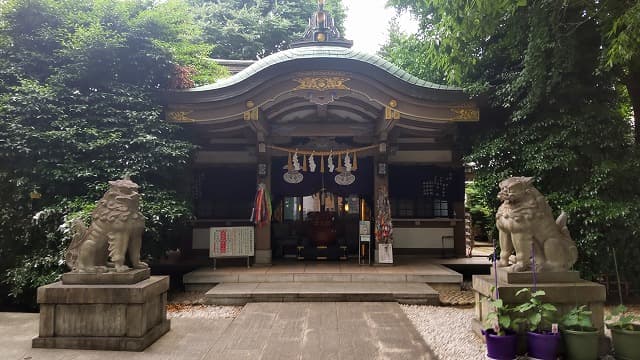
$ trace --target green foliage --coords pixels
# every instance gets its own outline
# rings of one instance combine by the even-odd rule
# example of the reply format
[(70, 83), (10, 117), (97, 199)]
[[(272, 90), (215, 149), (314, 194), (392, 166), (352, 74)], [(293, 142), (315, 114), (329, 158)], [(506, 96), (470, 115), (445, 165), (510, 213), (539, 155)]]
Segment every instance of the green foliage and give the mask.
[[(547, 197), (553, 209), (568, 212), (569, 228), (579, 250), (578, 268), (587, 279), (608, 272), (613, 268), (610, 248), (617, 250), (624, 276), (638, 286), (640, 245), (637, 239), (640, 232), (640, 188), (636, 186), (640, 168), (629, 108), (633, 107), (636, 114), (640, 113), (640, 67), (624, 59), (637, 59), (640, 49), (635, 42), (640, 34), (637, 30), (636, 2), (620, 1), (587, 2), (543, 0), (528, 1), (460, 0), (390, 0), (391, 4), (401, 9), (410, 9), (421, 21), (421, 31), (413, 36), (393, 35), (384, 55), (401, 66), (430, 79), (437, 79), (442, 73), (450, 84), (462, 86), (471, 94), (482, 94), (481, 124), (461, 127), (467, 162), (475, 163), (475, 180), (473, 190), (477, 196), (473, 205), (494, 214), (499, 204), (496, 198), (498, 182), (510, 176), (532, 176), (536, 178), (536, 187)], [(617, 65), (605, 66), (612, 50), (620, 42), (627, 55), (613, 58), (624, 62)], [(420, 51), (416, 64), (408, 65), (408, 55), (413, 51)]]
[(395, 64), (413, 75), (425, 80), (437, 83), (442, 83), (446, 82), (446, 77), (442, 67), (433, 62), (429, 55), (429, 43), (424, 40), (421, 34), (406, 34), (401, 31), (396, 21), (390, 23), (389, 38), (379, 51), (379, 55), (388, 59), (392, 59)]
[(504, 304), (502, 299), (490, 299), (492, 298), (486, 300), (490, 306), (491, 311), (487, 314), (486, 321), (486, 325), (495, 329), (497, 324), (497, 329), (496, 334), (500, 336), (506, 335), (506, 330), (513, 330), (513, 327), (516, 323), (513, 317), (515, 314), (515, 308), (507, 304)]
[(612, 328), (624, 330), (635, 331), (640, 331), (640, 316), (635, 315), (628, 311), (627, 307), (623, 305), (619, 305), (611, 311), (611, 313), (605, 317), (606, 325), (608, 328)]
[[(175, 65), (194, 66), (196, 82), (209, 82), (226, 73), (218, 65), (202, 60), (211, 47), (199, 41), (196, 23), (189, 8), (182, 2), (83, 0), (11, 0), (0, 4), (0, 67), (0, 250), (2, 279), (17, 302), (34, 303), (34, 288), (54, 280), (63, 270), (63, 252), (69, 240), (68, 220), (76, 216), (87, 217), (106, 189), (108, 181), (128, 174), (140, 185), (147, 228), (143, 249), (147, 256), (157, 256), (173, 246), (176, 234), (191, 218), (189, 185), (179, 173), (187, 173), (194, 148), (179, 128), (162, 120), (162, 107), (156, 96), (157, 91), (167, 86)], [(35, 190), (43, 196), (32, 199), (29, 194)]]
[(636, 1), (622, 0), (611, 0), (603, 2), (601, 20), (605, 34), (605, 42), (606, 48), (604, 53), (607, 66), (611, 67), (616, 66), (622, 66), (624, 67), (637, 65), (640, 60), (640, 20), (640, 3)]
[[(207, 0), (190, 0), (196, 9), (197, 18), (202, 22), (203, 32), (203, 38), (206, 43), (215, 44), (211, 57), (225, 59), (244, 59), (253, 60), (264, 57), (279, 51), (287, 49), (290, 43), (299, 39), (307, 27), (308, 19), (317, 8), (317, 2), (309, 0), (223, 0), (219, 1)], [(327, 0), (325, 7), (332, 15), (340, 32), (344, 33), (343, 23), (345, 18), (345, 11), (340, 0)]]
[(477, 187), (475, 182), (474, 182), (467, 185), (465, 189), (466, 203), (467, 211), (471, 214), (472, 223), (476, 226), (487, 236), (488, 240), (496, 239), (495, 215), (492, 211), (492, 204), (487, 204), (487, 200)]
[(530, 294), (527, 300), (514, 308), (514, 311), (519, 312), (522, 316), (513, 321), (516, 324), (526, 324), (529, 331), (543, 332), (544, 331), (550, 331), (553, 323), (556, 321), (557, 313), (557, 308), (552, 304), (544, 302), (539, 298), (546, 295), (545, 291), (539, 290), (532, 292), (528, 288), (524, 288), (516, 292), (516, 296), (526, 293)]
[(561, 320), (561, 324), (563, 327), (565, 329), (577, 331), (591, 331), (595, 330), (592, 323), (591, 319), (592, 311), (588, 310), (587, 305), (582, 305), (572, 308), (568, 313), (564, 314)]

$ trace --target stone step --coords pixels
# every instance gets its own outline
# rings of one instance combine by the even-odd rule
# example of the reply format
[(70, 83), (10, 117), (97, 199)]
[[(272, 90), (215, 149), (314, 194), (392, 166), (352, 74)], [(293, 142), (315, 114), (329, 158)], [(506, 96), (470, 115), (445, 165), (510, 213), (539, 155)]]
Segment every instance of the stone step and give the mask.
[(420, 283), (439, 284), (462, 284), (463, 276), (459, 273), (441, 265), (428, 264), (416, 269), (399, 269), (394, 267), (384, 268), (343, 268), (326, 266), (282, 267), (275, 266), (271, 267), (246, 269), (240, 268), (225, 269), (201, 268), (184, 275), (183, 280), (186, 290), (192, 291), (201, 290), (207, 290), (217, 283), (252, 283), (265, 282), (269, 283), (284, 282), (343, 282), (359, 283), (382, 282)]
[(272, 282), (248, 283), (221, 283), (210, 289), (205, 295), (205, 303), (219, 305), (242, 305), (251, 302), (368, 302), (393, 301), (406, 304), (416, 304), (439, 305), (439, 293), (428, 285), (424, 283), (395, 282)]

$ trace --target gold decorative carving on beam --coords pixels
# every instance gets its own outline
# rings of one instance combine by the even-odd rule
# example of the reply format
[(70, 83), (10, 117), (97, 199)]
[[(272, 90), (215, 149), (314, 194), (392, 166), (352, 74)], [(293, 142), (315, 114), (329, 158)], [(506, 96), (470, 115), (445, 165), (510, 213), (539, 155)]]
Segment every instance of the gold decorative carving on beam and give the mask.
[(475, 108), (451, 108), (450, 110), (454, 113), (456, 114), (453, 119), (453, 120), (464, 121), (478, 121), (479, 119), (479, 109)]
[(176, 122), (195, 122), (195, 119), (191, 118), (188, 115), (193, 112), (191, 111), (172, 111), (167, 113), (167, 118), (169, 121)]
[(243, 117), (245, 121), (258, 121), (259, 119), (259, 109), (257, 106), (244, 112), (243, 113)]
[(397, 100), (393, 99), (391, 101), (390, 99), (388, 106), (385, 106), (385, 117), (384, 115), (385, 120), (399, 120), (400, 118), (400, 113), (399, 111), (395, 109), (398, 105)]
[(343, 76), (338, 76), (319, 75), (315, 76), (306, 76), (295, 78), (293, 79), (300, 84), (293, 90), (315, 90), (319, 91), (334, 90), (351, 90), (344, 83), (350, 80), (350, 78)]

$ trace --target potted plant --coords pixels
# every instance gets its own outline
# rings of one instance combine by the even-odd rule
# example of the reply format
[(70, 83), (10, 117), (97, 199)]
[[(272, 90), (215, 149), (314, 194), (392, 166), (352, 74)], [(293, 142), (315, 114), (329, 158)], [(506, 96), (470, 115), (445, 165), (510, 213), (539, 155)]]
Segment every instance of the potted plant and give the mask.
[(503, 299), (489, 299), (488, 302), (493, 310), (487, 314), (486, 323), (491, 327), (482, 331), (486, 341), (487, 347), (487, 354), (489, 358), (499, 360), (511, 360), (516, 357), (517, 347), (517, 334), (512, 328), (513, 322), (511, 316), (514, 312), (512, 307), (503, 303)]
[(523, 303), (517, 306), (516, 310), (525, 316), (515, 320), (518, 325), (522, 323), (527, 324), (527, 345), (529, 357), (544, 360), (556, 360), (560, 338), (560, 334), (553, 327), (557, 309), (553, 304), (545, 303), (539, 298), (547, 294), (542, 290), (532, 292), (527, 288), (523, 288), (516, 293), (516, 297), (526, 292), (530, 294), (529, 298)]
[(611, 331), (613, 346), (616, 359), (625, 360), (635, 360), (640, 359), (640, 331), (640, 316), (634, 315), (628, 312), (627, 307), (620, 305), (612, 310), (611, 314), (606, 317), (606, 325)]
[(586, 305), (581, 305), (573, 308), (562, 317), (561, 324), (567, 358), (573, 360), (598, 360), (599, 334), (598, 329), (594, 328), (591, 319), (592, 312), (588, 309)]

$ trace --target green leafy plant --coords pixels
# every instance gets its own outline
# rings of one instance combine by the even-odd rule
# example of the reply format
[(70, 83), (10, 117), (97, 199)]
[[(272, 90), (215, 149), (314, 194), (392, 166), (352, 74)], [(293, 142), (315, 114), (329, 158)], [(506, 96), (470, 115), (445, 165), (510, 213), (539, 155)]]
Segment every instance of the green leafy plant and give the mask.
[(565, 329), (577, 331), (591, 331), (595, 330), (595, 329), (591, 320), (592, 311), (589, 310), (586, 305), (581, 305), (573, 308), (562, 317), (561, 322), (562, 327)]
[[(487, 326), (493, 328), (497, 335), (502, 336), (506, 335), (506, 330), (512, 330), (514, 322), (513, 320), (514, 308), (508, 304), (504, 304), (503, 299), (494, 299), (490, 298), (486, 300), (490, 306), (492, 311), (487, 314), (486, 322)], [(492, 288), (492, 294), (494, 291)]]
[(514, 311), (517, 311), (524, 316), (514, 320), (515, 325), (526, 324), (529, 331), (536, 332), (551, 331), (551, 325), (555, 322), (557, 310), (556, 306), (552, 304), (543, 302), (540, 297), (545, 296), (546, 292), (542, 290), (538, 290), (532, 293), (529, 288), (524, 288), (515, 293), (517, 297), (525, 293), (529, 293), (529, 297), (528, 300), (515, 307)]
[(627, 307), (623, 305), (619, 305), (611, 311), (611, 313), (605, 317), (606, 322), (606, 326), (611, 329), (619, 329), (633, 331), (640, 331), (640, 316), (629, 313)]

